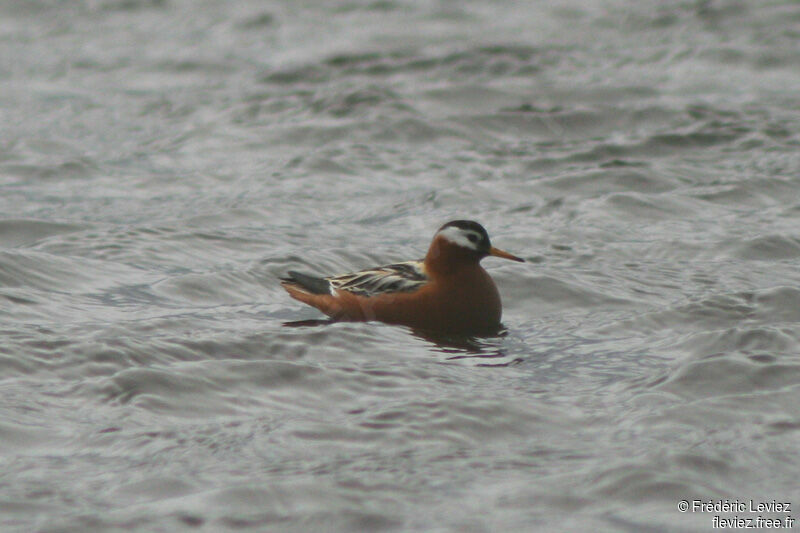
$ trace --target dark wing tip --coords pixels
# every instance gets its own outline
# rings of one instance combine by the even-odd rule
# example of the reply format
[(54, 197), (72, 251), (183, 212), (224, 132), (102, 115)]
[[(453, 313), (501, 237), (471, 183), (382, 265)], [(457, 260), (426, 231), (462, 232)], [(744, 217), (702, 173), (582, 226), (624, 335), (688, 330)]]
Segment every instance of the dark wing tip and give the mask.
[(298, 285), (310, 292), (314, 294), (330, 294), (330, 283), (325, 279), (309, 275), (294, 271), (287, 271), (287, 277), (281, 278), (281, 281), (285, 283), (293, 283)]

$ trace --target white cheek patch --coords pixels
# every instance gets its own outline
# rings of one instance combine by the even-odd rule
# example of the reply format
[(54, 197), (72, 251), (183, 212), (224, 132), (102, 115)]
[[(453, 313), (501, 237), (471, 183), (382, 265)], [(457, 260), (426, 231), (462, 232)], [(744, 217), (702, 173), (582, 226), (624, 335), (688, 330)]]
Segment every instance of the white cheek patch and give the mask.
[(480, 240), (480, 235), (476, 232), (459, 228), (455, 226), (450, 226), (438, 232), (438, 235), (459, 246), (473, 250), (478, 251), (478, 244), (471, 242), (468, 238), (468, 234), (476, 235), (478, 243)]

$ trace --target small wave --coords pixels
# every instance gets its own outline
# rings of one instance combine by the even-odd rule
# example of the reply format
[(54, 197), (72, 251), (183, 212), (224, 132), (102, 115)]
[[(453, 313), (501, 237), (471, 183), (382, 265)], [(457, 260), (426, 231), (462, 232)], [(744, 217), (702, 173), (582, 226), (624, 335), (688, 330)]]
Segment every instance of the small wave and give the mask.
[(657, 389), (683, 396), (699, 398), (736, 395), (762, 394), (771, 391), (778, 391), (800, 385), (800, 360), (795, 356), (785, 356), (771, 362), (765, 362), (748, 358), (739, 353), (719, 353), (689, 360), (680, 364)]
[(174, 300), (185, 302), (191, 302), (197, 305), (219, 305), (243, 303), (253, 303), (254, 293), (263, 290), (263, 286), (255, 275), (244, 273), (221, 272), (223, 273), (197, 274), (189, 274), (174, 276), (153, 285), (152, 289), (155, 295)]
[(732, 251), (732, 255), (737, 258), (746, 260), (767, 261), (794, 259), (800, 256), (800, 238), (784, 235), (766, 235), (750, 239), (737, 244)]
[(0, 246), (8, 248), (12, 248), (31, 245), (41, 240), (52, 236), (79, 231), (86, 228), (84, 226), (73, 224), (61, 223), (27, 219), (5, 219), (0, 221)]
[(88, 261), (70, 258), (66, 258), (44, 253), (27, 250), (18, 251), (0, 251), (0, 287), (22, 287), (51, 290), (63, 290), (68, 286), (72, 291), (77, 287), (97, 286), (97, 278), (102, 278), (100, 265), (93, 265)]
[(663, 177), (646, 170), (634, 170), (623, 166), (619, 168), (611, 168), (590, 172), (585, 172), (578, 174), (565, 174), (558, 177), (542, 180), (542, 184), (550, 188), (583, 196), (595, 196), (613, 193), (661, 193), (671, 191), (678, 186), (676, 180)]
[(540, 306), (548, 306), (548, 313), (553, 307), (558, 309), (603, 307), (622, 306), (628, 306), (634, 303), (630, 300), (604, 294), (595, 290), (586, 288), (574, 283), (547, 276), (540, 276), (526, 281), (525, 285), (530, 292), (530, 297), (535, 299)]
[(318, 64), (304, 65), (267, 72), (262, 77), (262, 82), (276, 84), (318, 83), (341, 77), (365, 76), (372, 78), (411, 74), (415, 76), (428, 75), (446, 79), (456, 77), (462, 81), (468, 78), (485, 78), (501, 76), (529, 76), (558, 63), (562, 54), (560, 50), (526, 46), (504, 45), (480, 46), (458, 51), (425, 56), (421, 56), (401, 51), (386, 53), (371, 52), (354, 54), (341, 54), (330, 57)]

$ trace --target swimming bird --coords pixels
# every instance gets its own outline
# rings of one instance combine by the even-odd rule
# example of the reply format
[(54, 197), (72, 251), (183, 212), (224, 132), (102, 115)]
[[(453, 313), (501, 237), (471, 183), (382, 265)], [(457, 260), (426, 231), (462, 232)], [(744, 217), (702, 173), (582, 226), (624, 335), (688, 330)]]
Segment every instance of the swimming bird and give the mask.
[(489, 255), (520, 262), (525, 260), (492, 246), (487, 231), (479, 223), (468, 220), (454, 220), (445, 224), (436, 232), (424, 259), (391, 264), (353, 273), (322, 278), (292, 271), (281, 282), (291, 297), (316, 308), (335, 320), (356, 321), (368, 321), (375, 320), (429, 331), (464, 334), (494, 333), (499, 329), (502, 309), (499, 293), (491, 277), (480, 265), (480, 261)]

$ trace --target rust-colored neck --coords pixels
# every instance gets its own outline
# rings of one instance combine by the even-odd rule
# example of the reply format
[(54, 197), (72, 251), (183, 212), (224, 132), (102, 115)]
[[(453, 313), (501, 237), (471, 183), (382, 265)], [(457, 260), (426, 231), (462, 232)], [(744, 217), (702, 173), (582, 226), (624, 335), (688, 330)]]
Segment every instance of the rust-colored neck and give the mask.
[(424, 261), (425, 267), (428, 274), (433, 278), (444, 276), (452, 275), (463, 269), (474, 268), (478, 266), (482, 257), (474, 252), (457, 245), (442, 237), (436, 237), (431, 244)]

